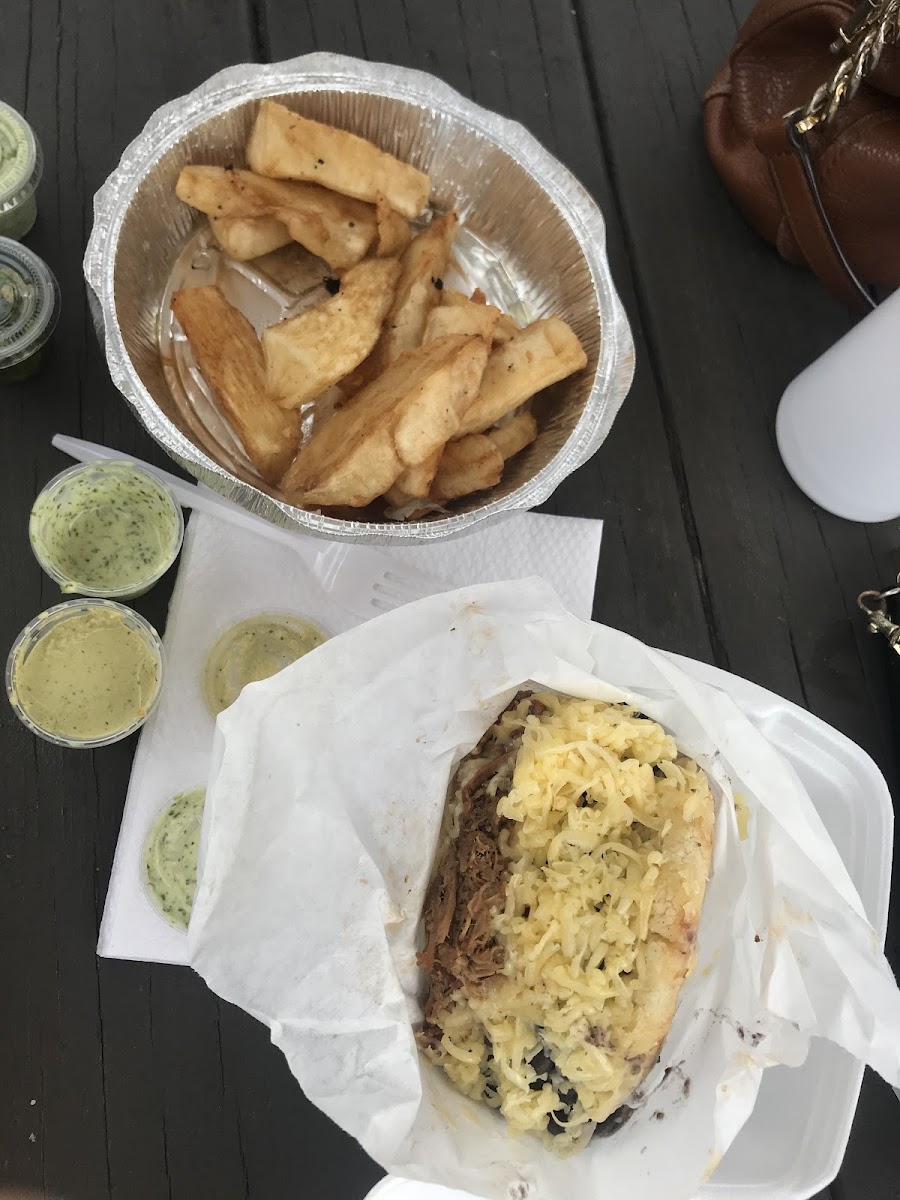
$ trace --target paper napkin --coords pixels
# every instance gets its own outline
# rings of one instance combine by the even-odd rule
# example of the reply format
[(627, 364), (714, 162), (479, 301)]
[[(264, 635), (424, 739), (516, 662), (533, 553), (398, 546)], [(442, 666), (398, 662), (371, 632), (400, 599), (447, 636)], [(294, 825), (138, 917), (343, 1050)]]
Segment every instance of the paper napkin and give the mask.
[[(215, 729), (202, 695), (202, 674), (207, 653), (218, 637), (238, 620), (265, 611), (282, 611), (308, 617), (333, 635), (360, 624), (360, 617), (337, 606), (323, 590), (314, 566), (325, 542), (298, 538), (296, 549), (205, 515), (195, 514), (190, 520), (165, 635), (166, 675), (161, 705), (142, 731), (136, 753), (98, 943), (100, 956), (182, 964), (187, 962), (187, 938), (161, 918), (145, 893), (142, 872), (144, 842), (158, 815), (177, 793), (206, 784)], [(576, 617), (590, 618), (603, 522), (523, 512), (454, 541), (386, 550), (385, 555), (435, 578), (435, 591), (534, 575), (544, 576)]]

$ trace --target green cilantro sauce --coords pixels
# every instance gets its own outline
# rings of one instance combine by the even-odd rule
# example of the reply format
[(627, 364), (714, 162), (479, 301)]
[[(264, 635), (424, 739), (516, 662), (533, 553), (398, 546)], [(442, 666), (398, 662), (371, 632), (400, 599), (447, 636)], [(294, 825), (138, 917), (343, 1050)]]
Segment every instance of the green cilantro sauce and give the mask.
[(93, 741), (122, 731), (144, 716), (157, 693), (159, 678), (158, 659), (142, 634), (128, 625), (119, 612), (104, 608), (89, 608), (59, 621), (29, 647), (23, 644), (14, 663), (14, 698), (34, 724), (55, 737)]
[(205, 796), (205, 788), (199, 788), (177, 795), (154, 824), (145, 848), (144, 863), (146, 885), (153, 904), (168, 921), (178, 928), (186, 930), (190, 919), (197, 879), (199, 839)]
[(78, 470), (41, 493), (32, 509), (29, 532), (37, 557), (55, 575), (63, 592), (124, 595), (134, 595), (145, 589), (170, 565), (178, 549), (180, 526), (177, 510), (167, 492), (153, 478), (122, 463), (96, 464)]
[(39, 172), (37, 145), (32, 132), (22, 117), (6, 104), (0, 104), (0, 236), (16, 239), (24, 237), (34, 224), (37, 212), (34, 190), (36, 183), (36, 164)]
[(214, 717), (234, 703), (245, 685), (271, 677), (327, 640), (327, 635), (309, 621), (283, 614), (264, 614), (242, 620), (225, 632), (214, 645), (207, 658), (203, 683), (204, 696), (210, 712)]

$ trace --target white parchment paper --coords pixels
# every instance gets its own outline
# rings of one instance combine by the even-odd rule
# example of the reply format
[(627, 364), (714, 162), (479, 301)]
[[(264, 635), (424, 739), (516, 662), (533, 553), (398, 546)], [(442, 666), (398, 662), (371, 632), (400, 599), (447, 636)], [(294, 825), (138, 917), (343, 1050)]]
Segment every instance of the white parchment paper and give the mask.
[[(722, 691), (690, 679), (666, 658), (623, 634), (570, 616), (548, 584), (534, 578), (450, 592), (400, 609), (336, 638), (269, 681), (249, 686), (219, 721), (204, 830), (203, 869), (189, 935), (190, 961), (215, 991), (266, 1022), (307, 1095), (389, 1171), (494, 1198), (557, 1200), (626, 1195), (632, 1200), (680, 1200), (696, 1193), (750, 1113), (765, 1065), (803, 1062), (811, 1035), (828, 1037), (900, 1084), (900, 994), (849, 877), (796, 774)], [(701, 758), (713, 782), (717, 805), (714, 859), (699, 932), (699, 966), (686, 985), (659, 1063), (642, 1086), (640, 1106), (620, 1132), (563, 1161), (529, 1138), (512, 1140), (498, 1115), (462, 1097), (417, 1052), (413, 1038), (421, 981), (415, 962), (417, 930), (450, 773), (523, 682), (575, 695), (633, 702), (672, 731), (683, 749)], [(736, 793), (750, 810), (749, 837), (740, 840), (734, 807)]]

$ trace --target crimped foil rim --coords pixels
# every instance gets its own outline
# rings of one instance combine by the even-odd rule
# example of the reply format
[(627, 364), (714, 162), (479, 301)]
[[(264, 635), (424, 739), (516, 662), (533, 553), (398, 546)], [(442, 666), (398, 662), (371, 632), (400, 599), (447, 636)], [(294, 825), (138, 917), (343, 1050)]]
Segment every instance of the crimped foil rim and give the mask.
[[(603, 215), (582, 184), (521, 125), (471, 102), (447, 84), (425, 72), (318, 51), (276, 64), (242, 64), (222, 70), (190, 93), (159, 108), (123, 153), (119, 165), (95, 195), (93, 227), (84, 258), (84, 273), (95, 302), (91, 307), (102, 322), (107, 363), (113, 381), (145, 426), (144, 411), (153, 411), (154, 435), (172, 457), (193, 474), (201, 467), (205, 482), (276, 524), (334, 540), (395, 544), (430, 541), (457, 535), (484, 521), (541, 504), (570, 473), (589, 459), (605, 438), (630, 386), (634, 369), (634, 349), (627, 318), (612, 281), (605, 250), (606, 234)], [(114, 277), (118, 240), (130, 203), (148, 168), (200, 121), (266, 95), (324, 90), (378, 94), (457, 116), (525, 165), (573, 228), (597, 294), (602, 327), (599, 359), (589, 395), (575, 428), (549, 464), (513, 492), (474, 511), (432, 521), (355, 523), (298, 509), (238, 480), (190, 442), (158, 407), (134, 369), (116, 319)], [(203, 115), (198, 117), (196, 104), (205, 101)]]

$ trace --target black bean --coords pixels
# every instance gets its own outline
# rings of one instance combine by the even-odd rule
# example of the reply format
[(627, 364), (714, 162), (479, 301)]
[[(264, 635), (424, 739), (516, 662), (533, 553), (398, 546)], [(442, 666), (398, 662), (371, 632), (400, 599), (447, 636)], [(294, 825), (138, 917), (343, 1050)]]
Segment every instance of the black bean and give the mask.
[(564, 1110), (557, 1110), (548, 1117), (547, 1131), (554, 1136), (567, 1132), (567, 1129), (564, 1123), (566, 1119), (567, 1115)]
[(539, 1049), (529, 1062), (536, 1075), (543, 1076), (548, 1075), (553, 1070), (555, 1065), (551, 1057), (544, 1049)]
[(607, 1118), (595, 1127), (593, 1136), (600, 1137), (609, 1137), (615, 1133), (631, 1118), (634, 1110), (623, 1104)]

